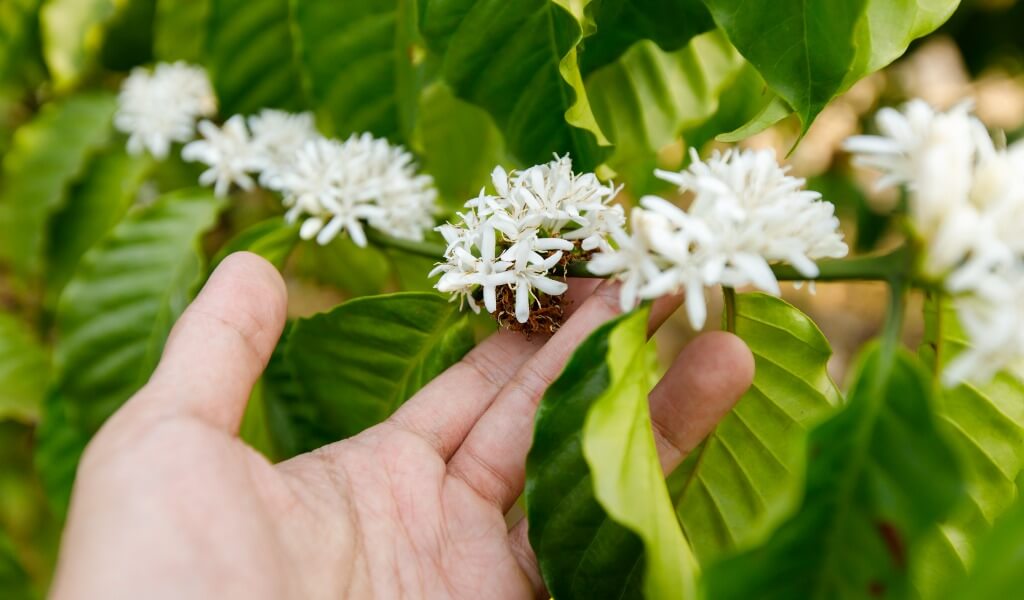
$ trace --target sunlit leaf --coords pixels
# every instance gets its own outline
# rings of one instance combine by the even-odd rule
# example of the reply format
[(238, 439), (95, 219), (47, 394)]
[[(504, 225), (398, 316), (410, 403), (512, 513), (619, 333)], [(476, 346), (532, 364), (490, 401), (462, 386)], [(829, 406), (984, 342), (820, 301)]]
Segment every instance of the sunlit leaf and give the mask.
[[(998, 517), (1018, 496), (1015, 482), (1024, 467), (1024, 385), (1019, 374), (1000, 372), (993, 380), (982, 385), (965, 383), (951, 389), (941, 389), (938, 395), (938, 410), (952, 439), (956, 442), (967, 483), (968, 496), (952, 516), (929, 534), (920, 560), (915, 564), (915, 585), (924, 598), (945, 598), (951, 582), (971, 564), (976, 564), (974, 545), (991, 527)], [(926, 336), (920, 353), (927, 364), (935, 368), (935, 343), (941, 339), (940, 363), (945, 365), (970, 344), (958, 323), (951, 301), (946, 297), (939, 311), (934, 299), (926, 304)]]
[(977, 558), (971, 571), (966, 577), (961, 577), (952, 588), (945, 588), (941, 597), (956, 600), (1004, 600), (1017, 597), (1024, 586), (1024, 501), (1018, 500), (994, 525), (991, 531), (979, 540), (977, 550)]
[(425, 384), (463, 356), (474, 344), (472, 330), (466, 317), (455, 304), (436, 294), (410, 292), (351, 300), (328, 312), (297, 321), (289, 335), (286, 357), (306, 397), (306, 410), (314, 410), (313, 430), (305, 432), (300, 442), (306, 451), (353, 435), (382, 421)]
[(0, 420), (13, 419), (25, 422), (37, 420), (46, 388), (49, 360), (46, 352), (32, 333), (21, 320), (10, 314), (0, 312)]
[(104, 27), (120, 8), (126, 4), (128, 0), (45, 0), (40, 12), (40, 22), (44, 55), (51, 75), (56, 86), (61, 90), (74, 86), (91, 66), (102, 46)]
[(802, 480), (803, 454), (807, 429), (838, 406), (841, 397), (826, 368), (832, 352), (826, 339), (809, 317), (780, 299), (759, 292), (737, 296), (736, 333), (749, 346), (755, 358), (756, 370), (753, 385), (736, 406), (669, 480), (677, 504), (677, 511), (686, 535), (702, 564), (709, 564), (721, 555), (759, 540), (791, 507)]
[(170, 328), (189, 301), (204, 272), (198, 245), (201, 234), (212, 226), (223, 202), (205, 191), (186, 190), (164, 196), (154, 204), (131, 213), (85, 256), (62, 296), (57, 315), (58, 340), (56, 345), (54, 385), (44, 408), (44, 420), (37, 451), (37, 464), (55, 507), (62, 513), (65, 509), (77, 459), (87, 441), (100, 425), (147, 380), (158, 360)]
[(835, 598), (906, 597), (910, 590), (909, 566), (918, 555), (923, 536), (953, 508), (964, 492), (953, 446), (947, 442), (933, 413), (933, 383), (918, 359), (901, 349), (889, 351), (876, 344), (869, 348), (859, 362), (846, 406), (811, 431), (808, 441), (806, 491), (799, 510), (774, 531), (764, 544), (716, 564), (706, 574), (707, 597), (711, 600), (762, 598)]
[(297, 225), (287, 223), (282, 217), (278, 216), (264, 220), (240, 231), (224, 245), (214, 258), (210, 267), (211, 271), (225, 258), (234, 252), (245, 251), (251, 252), (266, 259), (280, 270), (284, 265), (299, 240)]
[(2, 185), (0, 192), (0, 251), (0, 255), (8, 257), (18, 273), (25, 276), (36, 276), (41, 272), (50, 217), (63, 206), (68, 185), (82, 174), (91, 154), (104, 144), (112, 134), (110, 122), (115, 106), (114, 98), (110, 94), (91, 93), (74, 96), (65, 101), (45, 106), (36, 118), (22, 127), (16, 132), (10, 152), (4, 157)]
[(551, 385), (542, 400), (537, 413), (533, 444), (527, 459), (526, 497), (530, 542), (538, 558), (547, 588), (555, 599), (640, 597), (657, 598), (693, 598), (696, 564), (674, 516), (652, 436), (647, 397), (652, 375), (645, 346), (647, 310), (641, 310), (607, 323), (592, 334), (576, 350), (560, 377)]
[(195, 63), (202, 59), (207, 33), (207, 21), (209, 14), (211, 0), (157, 0), (154, 27), (154, 53), (157, 60), (168, 61), (182, 60)]

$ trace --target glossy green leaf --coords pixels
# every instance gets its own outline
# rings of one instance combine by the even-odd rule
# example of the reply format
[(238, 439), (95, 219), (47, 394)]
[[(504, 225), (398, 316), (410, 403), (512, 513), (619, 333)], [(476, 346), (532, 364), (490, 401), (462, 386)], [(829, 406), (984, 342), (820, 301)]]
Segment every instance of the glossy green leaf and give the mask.
[(356, 245), (346, 236), (339, 236), (324, 247), (311, 241), (300, 243), (295, 249), (295, 265), (298, 273), (319, 283), (335, 286), (349, 296), (363, 296), (381, 293), (390, 280), (391, 274), (391, 265), (386, 254), (380, 249), (371, 245), (363, 248)]
[(458, 305), (437, 294), (411, 292), (352, 299), (328, 312), (297, 321), (289, 336), (285, 357), (303, 389), (308, 405), (316, 411), (315, 431), (310, 431), (301, 441), (306, 451), (348, 437), (382, 421), (425, 384), (463, 356), (474, 345), (473, 334), (467, 317), (458, 311)]
[(649, 40), (657, 45), (662, 51), (671, 52), (682, 48), (694, 37), (715, 28), (714, 21), (701, 0), (592, 0), (587, 9), (587, 14), (596, 30), (594, 34), (586, 38), (580, 57), (580, 67), (585, 76), (595, 70), (616, 60), (635, 43), (644, 40)]
[(271, 447), (279, 460), (285, 460), (311, 449), (307, 440), (312, 432), (316, 433), (318, 426), (317, 406), (305, 400), (304, 394), (286, 358), (286, 352), (292, 325), (289, 323), (274, 350), (266, 368), (254, 391), (262, 401), (266, 428), (269, 433)]
[(707, 143), (724, 133), (731, 132), (747, 124), (761, 112), (773, 96), (757, 71), (752, 65), (744, 61), (734, 77), (720, 92), (717, 111), (697, 126), (684, 130), (683, 140), (687, 146), (702, 150)]
[(136, 198), (139, 189), (152, 166), (150, 159), (144, 156), (129, 156), (119, 145), (94, 158), (86, 168), (84, 177), (69, 190), (66, 206), (52, 218), (48, 240), (46, 282), (49, 303), (54, 304), (64, 286), (71, 277), (83, 254), (106, 234), (124, 215)]
[(240, 231), (224, 245), (214, 258), (210, 268), (211, 272), (225, 258), (232, 253), (242, 251), (251, 252), (265, 258), (281, 271), (299, 240), (297, 225), (287, 223), (282, 217), (278, 216), (264, 220)]
[(1024, 501), (1018, 500), (995, 524), (991, 531), (978, 542), (977, 559), (969, 575), (961, 578), (952, 588), (946, 588), (942, 597), (954, 600), (1005, 600), (1019, 596), (1024, 586)]
[(594, 73), (587, 81), (587, 89), (599, 123), (615, 144), (613, 153), (607, 162), (632, 188), (646, 189), (650, 187), (658, 150), (677, 140), (684, 129), (694, 127), (713, 115), (717, 109), (721, 92), (735, 77), (745, 63), (719, 31), (695, 37), (685, 48), (672, 53), (664, 53), (651, 41), (635, 44), (616, 62)]
[(954, 507), (964, 494), (953, 446), (944, 437), (933, 411), (933, 383), (917, 358), (900, 349), (887, 353), (883, 347), (872, 345), (860, 360), (846, 407), (812, 430), (808, 441), (806, 491), (799, 510), (774, 531), (764, 544), (716, 564), (705, 574), (708, 600), (763, 598), (792, 599), (906, 597), (910, 590), (909, 566), (917, 558), (922, 537)]
[(793, 505), (794, 496), (802, 482), (803, 450), (808, 428), (838, 407), (841, 397), (826, 368), (832, 352), (827, 340), (810, 318), (783, 300), (764, 294), (754, 293), (737, 295), (736, 334), (743, 339), (754, 354), (756, 369), (752, 387), (705, 441), (671, 477), (670, 484), (677, 502), (677, 511), (685, 533), (702, 564), (708, 564), (725, 554), (760, 540)]
[(730, 40), (749, 62), (755, 66), (768, 84), (797, 112), (806, 129), (821, 110), (841, 90), (856, 56), (856, 32), (869, 0), (779, 0), (772, 2), (749, 2), (745, 0), (704, 0), (717, 24), (726, 31)]
[(154, 25), (154, 54), (157, 59), (163, 61), (183, 60), (188, 62), (197, 63), (202, 59), (206, 42), (207, 26), (211, 0), (156, 0), (156, 13)]
[(380, 136), (402, 139), (410, 131), (418, 95), (417, 67), (413, 63), (416, 53), (414, 38), (416, 16), (414, 0), (382, 0), (371, 2), (339, 2), (335, 0), (302, 0), (292, 4), (300, 67), (321, 127), (337, 136), (344, 137), (352, 133), (368, 131)]
[(0, 420), (13, 419), (25, 422), (31, 422), (37, 420), (46, 388), (49, 360), (46, 352), (25, 324), (14, 316), (6, 313), (0, 313)]
[(672, 512), (651, 431), (647, 395), (651, 382), (651, 363), (645, 349), (647, 310), (640, 310), (612, 321), (594, 331), (576, 350), (560, 377), (551, 385), (542, 400), (537, 413), (533, 444), (527, 459), (526, 499), (530, 541), (538, 559), (547, 588), (557, 600), (573, 598), (693, 598), (696, 566)]
[(763, 108), (742, 125), (732, 130), (716, 135), (715, 140), (727, 143), (733, 143), (741, 141), (763, 131), (792, 114), (792, 109), (780, 98), (776, 96), (771, 98), (764, 104)]
[(289, 0), (209, 0), (209, 11), (204, 62), (216, 90), (222, 115), (254, 113), (263, 108), (298, 109), (304, 107), (305, 101), (294, 53)]
[[(1015, 482), (1024, 467), (1024, 385), (1019, 374), (1001, 372), (991, 381), (982, 385), (965, 383), (951, 389), (940, 389), (938, 409), (951, 438), (956, 442), (967, 485), (968, 496), (956, 512), (929, 535), (921, 561), (915, 564), (915, 585), (923, 598), (945, 598), (951, 582), (971, 564), (975, 564), (974, 545), (990, 528), (995, 520), (1018, 496)], [(935, 367), (935, 343), (941, 339), (941, 364), (945, 365), (968, 346), (968, 340), (958, 323), (951, 302), (945, 299), (939, 312), (934, 301), (926, 303), (926, 335), (921, 354), (926, 363)]]
[[(553, 152), (570, 153), (580, 169), (591, 169), (599, 164), (604, 153), (599, 146), (606, 142), (594, 119), (583, 86), (576, 53), (583, 31), (578, 17), (564, 7), (566, 3), (553, 0), (423, 0), (420, 4), (420, 29), (427, 43), (443, 56), (442, 75), (458, 96), (487, 110), (504, 134), (510, 152), (523, 163), (534, 164), (549, 161)], [(572, 4), (577, 10), (588, 2), (576, 2)]]
[(502, 136), (487, 113), (482, 109), (455, 97), (449, 87), (442, 82), (438, 82), (425, 89), (421, 97), (413, 144), (423, 157), (423, 170), (432, 175), (444, 205), (452, 210), (461, 210), (467, 200), (476, 196), (487, 182), (494, 166), (506, 162)]
[(111, 120), (115, 107), (115, 100), (110, 94), (90, 93), (74, 96), (62, 102), (45, 106), (37, 117), (16, 132), (10, 152), (4, 158), (2, 184), (0, 191), (0, 227), (0, 255), (9, 258), (16, 271), (23, 276), (38, 275), (41, 271), (50, 218), (62, 207), (69, 184), (82, 174), (91, 154), (109, 139), (111, 132)]
[(76, 462), (87, 440), (111, 414), (147, 380), (157, 362), (171, 326), (184, 309), (204, 272), (198, 244), (201, 235), (213, 225), (223, 202), (206, 191), (186, 190), (164, 196), (152, 205), (131, 213), (85, 256), (61, 298), (57, 316), (58, 339), (55, 360), (55, 384), (46, 402), (37, 463), (54, 504), (61, 512), (65, 509)]

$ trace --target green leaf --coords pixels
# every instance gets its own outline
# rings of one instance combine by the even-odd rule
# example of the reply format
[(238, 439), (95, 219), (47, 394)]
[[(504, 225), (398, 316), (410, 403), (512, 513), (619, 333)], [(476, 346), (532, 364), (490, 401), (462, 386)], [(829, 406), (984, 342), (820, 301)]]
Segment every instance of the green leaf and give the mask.
[(380, 0), (372, 2), (339, 2), (335, 0), (304, 0), (293, 3), (295, 34), (299, 49), (299, 62), (320, 125), (328, 132), (343, 137), (356, 132), (366, 131), (400, 140), (411, 130), (418, 95), (417, 68), (413, 63), (415, 53), (414, 38), (416, 13), (414, 0)]
[(129, 156), (119, 144), (90, 162), (83, 178), (68, 191), (67, 205), (52, 218), (48, 240), (46, 282), (48, 303), (54, 305), (65, 284), (69, 281), (83, 254), (107, 233), (124, 215), (136, 198), (139, 189), (152, 166), (151, 160), (144, 156)]
[(745, 0), (704, 0), (717, 24), (726, 31), (730, 40), (749, 62), (755, 66), (766, 81), (799, 115), (805, 130), (828, 102), (841, 91), (856, 56), (856, 32), (869, 0), (778, 0), (774, 2), (749, 2)]
[(503, 163), (505, 156), (503, 139), (490, 117), (484, 110), (455, 97), (449, 87), (440, 81), (426, 88), (421, 96), (413, 144), (423, 157), (423, 170), (432, 175), (445, 206), (453, 210), (461, 210), (468, 199), (474, 197), (487, 182), (494, 166)]
[(1024, 586), (1024, 501), (1019, 500), (999, 520), (988, 534), (980, 541), (974, 566), (969, 575), (961, 578), (957, 585), (952, 588), (946, 588), (942, 597), (954, 600), (1004, 600), (1017, 597)]
[(211, 0), (157, 0), (156, 13), (154, 25), (154, 54), (157, 59), (163, 61), (183, 60), (188, 62), (197, 63), (202, 59), (206, 42), (207, 26)]
[(221, 115), (250, 114), (263, 108), (298, 109), (305, 105), (298, 69), (293, 56), (294, 51), (289, 6), (289, 0), (210, 0), (204, 64), (208, 70), (218, 96)]
[(530, 542), (537, 555), (547, 588), (555, 599), (631, 597), (666, 598), (694, 598), (696, 565), (674, 517), (651, 432), (647, 395), (651, 382), (651, 363), (645, 350), (647, 310), (639, 310), (612, 321), (597, 329), (578, 347), (561, 375), (549, 388), (538, 408), (532, 448), (527, 459), (526, 500)]
[(200, 236), (213, 226), (223, 202), (204, 190), (186, 190), (164, 196), (152, 205), (129, 214), (107, 237), (86, 254), (60, 300), (57, 316), (58, 341), (55, 352), (55, 384), (45, 406), (37, 465), (58, 512), (65, 510), (75, 464), (88, 439), (110, 415), (146, 382), (156, 364), (171, 326), (184, 309), (204, 273), (199, 245)]
[(768, 90), (762, 78), (753, 66), (744, 61), (736, 74), (720, 93), (718, 107), (714, 114), (696, 126), (683, 131), (683, 140), (687, 145), (701, 150), (709, 142), (724, 133), (733, 131), (748, 123), (760, 113), (773, 96)]
[(714, 21), (701, 0), (594, 0), (588, 7), (588, 15), (596, 29), (596, 33), (586, 38), (580, 58), (580, 68), (585, 76), (599, 68), (615, 61), (636, 42), (648, 39), (664, 51), (670, 52), (683, 48), (694, 37), (715, 28)]
[(964, 492), (953, 448), (941, 434), (940, 425), (932, 411), (933, 391), (931, 379), (915, 357), (901, 349), (890, 351), (873, 344), (860, 360), (846, 407), (812, 430), (808, 445), (806, 492), (798, 512), (781, 525), (763, 545), (713, 565), (705, 577), (709, 600), (736, 598), (833, 598), (906, 597), (909, 592), (908, 566), (916, 559), (922, 537), (953, 508)]
[(709, 564), (724, 554), (760, 540), (792, 507), (802, 479), (803, 451), (808, 428), (837, 407), (842, 398), (828, 374), (827, 364), (832, 352), (827, 340), (810, 318), (783, 300), (759, 292), (736, 296), (736, 333), (748, 346), (754, 355), (756, 368), (753, 386), (703, 443), (669, 479), (684, 532), (702, 564)]
[(474, 345), (473, 334), (467, 317), (459, 312), (457, 305), (436, 294), (411, 292), (362, 298), (349, 301), (328, 312), (297, 321), (289, 336), (286, 357), (305, 394), (306, 400), (316, 411), (316, 431), (312, 431), (301, 441), (306, 451), (353, 435), (382, 421), (424, 385), (462, 357)]
[(73, 87), (93, 64), (102, 45), (105, 26), (122, 6), (126, 4), (126, 0), (45, 0), (40, 12), (40, 23), (45, 59), (56, 88), (61, 91)]
[(613, 153), (607, 162), (632, 187), (649, 190), (657, 162), (656, 154), (659, 149), (677, 140), (684, 129), (694, 127), (713, 115), (717, 109), (721, 92), (742, 68), (743, 61), (720, 32), (711, 32), (695, 38), (684, 48), (670, 54), (660, 51), (653, 42), (645, 41), (634, 45), (616, 62), (594, 73), (587, 81), (587, 87), (598, 121), (615, 144)]
[(211, 263), (210, 272), (217, 267), (223, 259), (234, 252), (245, 251), (254, 253), (264, 258), (281, 270), (299, 240), (297, 225), (288, 223), (278, 215), (257, 223), (239, 232), (224, 245)]
[(553, 153), (570, 153), (578, 167), (584, 171), (599, 165), (604, 152), (598, 147), (607, 143), (593, 117), (582, 82), (576, 52), (583, 33), (579, 20), (560, 2), (552, 0), (422, 0), (421, 5), (420, 29), (431, 48), (443, 55), (442, 75), (458, 96), (487, 110), (503, 133), (511, 153), (526, 165), (549, 161)]
[(6, 0), (0, 4), (0, 88), (7, 84), (25, 84), (28, 75), (35, 75), (40, 58), (37, 51), (37, 11), (41, 0)]
[(11, 150), (4, 158), (0, 208), (3, 212), (0, 219), (0, 255), (9, 258), (17, 273), (25, 277), (41, 274), (49, 220), (63, 205), (68, 185), (82, 173), (91, 154), (107, 142), (111, 133), (111, 120), (115, 107), (115, 99), (110, 94), (91, 93), (74, 96), (60, 103), (46, 105), (35, 119), (16, 131)]
[(0, 420), (13, 419), (25, 422), (32, 422), (37, 419), (45, 392), (49, 365), (49, 360), (46, 352), (28, 328), (14, 316), (6, 313), (0, 313), (0, 391)]
[(386, 254), (375, 246), (359, 247), (346, 236), (339, 236), (325, 246), (309, 242), (299, 244), (295, 251), (296, 256), (295, 263), (298, 273), (317, 282), (335, 286), (350, 296), (361, 296), (377, 294), (383, 290), (389, 281), (391, 273), (391, 265)]
[[(974, 545), (991, 527), (996, 518), (1018, 498), (1015, 482), (1024, 467), (1024, 385), (1019, 374), (1001, 372), (991, 381), (982, 385), (965, 383), (951, 389), (942, 389), (939, 394), (938, 411), (952, 440), (956, 443), (966, 482), (968, 496), (950, 518), (932, 530), (923, 549), (922, 559), (915, 565), (915, 585), (923, 598), (946, 598), (950, 584), (972, 564), (978, 564), (974, 554)], [(970, 344), (958, 323), (951, 301), (947, 298), (942, 301), (940, 311), (933, 298), (925, 306), (926, 327), (925, 342), (920, 351), (925, 362), (935, 368), (935, 343), (941, 339), (941, 363), (945, 365)]]
[(37, 597), (32, 588), (30, 578), (19, 560), (12, 541), (4, 531), (0, 529), (0, 587), (4, 592), (5, 598), (12, 600), (30, 600)]
[(764, 104), (763, 108), (742, 125), (730, 131), (716, 135), (715, 139), (720, 142), (733, 143), (741, 141), (763, 131), (792, 114), (792, 110), (786, 102), (777, 96), (774, 96)]

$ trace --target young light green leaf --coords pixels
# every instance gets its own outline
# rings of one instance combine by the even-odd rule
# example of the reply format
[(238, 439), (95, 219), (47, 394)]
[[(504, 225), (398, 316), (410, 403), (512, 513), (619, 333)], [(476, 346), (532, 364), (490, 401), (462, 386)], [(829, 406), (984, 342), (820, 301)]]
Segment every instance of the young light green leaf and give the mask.
[(801, 481), (803, 443), (808, 428), (837, 407), (842, 398), (827, 372), (827, 364), (832, 352), (827, 340), (810, 318), (783, 300), (765, 294), (753, 293), (736, 296), (736, 334), (744, 340), (755, 357), (756, 371), (752, 387), (705, 441), (669, 479), (684, 532), (702, 564), (709, 564), (724, 554), (758, 541), (791, 509)]
[(570, 153), (580, 170), (592, 169), (600, 163), (604, 153), (599, 146), (607, 142), (594, 120), (582, 82), (575, 51), (582, 38), (582, 25), (564, 3), (553, 0), (519, 0), (513, 3), (502, 0), (425, 0), (420, 3), (420, 29), (431, 49), (443, 55), (442, 75), (458, 96), (487, 110), (504, 134), (510, 152), (523, 163), (534, 164), (549, 161), (553, 152)]
[(741, 141), (763, 131), (792, 114), (792, 109), (781, 98), (774, 96), (763, 104), (763, 108), (742, 125), (730, 131), (716, 135), (715, 139), (721, 142), (732, 143)]
[(341, 137), (365, 131), (399, 140), (407, 137), (412, 125), (418, 93), (415, 39), (415, 0), (387, 0), (372, 2), (339, 2), (335, 0), (306, 0), (293, 3), (294, 28), (302, 74), (320, 125), (324, 130)]
[(186, 190), (164, 196), (152, 205), (129, 214), (109, 235), (85, 255), (61, 298), (57, 315), (58, 341), (56, 345), (54, 385), (45, 405), (36, 463), (55, 506), (61, 514), (66, 506), (77, 459), (89, 438), (109, 416), (147, 380), (157, 362), (171, 326), (184, 309), (204, 273), (198, 238), (214, 224), (223, 202), (206, 191)]
[(1017, 597), (1024, 586), (1024, 500), (1019, 500), (997, 521), (991, 531), (979, 541), (973, 568), (967, 576), (962, 578), (951, 588), (947, 587), (941, 597), (953, 600), (1004, 600)]
[(83, 254), (99, 240), (120, 220), (136, 198), (137, 193), (153, 164), (147, 156), (130, 156), (119, 144), (93, 159), (85, 170), (85, 176), (67, 192), (68, 200), (65, 207), (52, 218), (48, 239), (47, 252), (46, 293), (49, 306), (55, 305), (61, 291), (71, 277)]
[[(956, 444), (964, 471), (968, 495), (950, 518), (934, 528), (923, 545), (921, 560), (914, 565), (914, 584), (922, 598), (946, 598), (950, 584), (972, 564), (977, 564), (974, 545), (991, 527), (998, 517), (1018, 496), (1015, 482), (1024, 467), (1024, 384), (1019, 373), (1001, 372), (991, 381), (982, 385), (964, 383), (954, 388), (940, 390), (937, 407), (951, 438)], [(956, 357), (970, 343), (957, 321), (951, 302), (947, 297), (939, 306), (932, 298), (925, 306), (926, 330), (921, 356), (933, 369), (940, 368)], [(935, 350), (941, 348), (937, 362)]]
[(713, 19), (701, 0), (593, 0), (586, 9), (587, 16), (596, 31), (586, 39), (584, 51), (580, 54), (580, 68), (585, 77), (591, 72), (615, 61), (636, 42), (649, 40), (668, 53), (683, 48), (694, 37), (715, 28)]
[(293, 39), (288, 0), (210, 0), (204, 63), (208, 70), (219, 100), (221, 115), (244, 114), (254, 113), (263, 108), (298, 109), (306, 105), (294, 56)]
[(126, 2), (126, 0), (46, 0), (41, 8), (39, 17), (45, 59), (55, 85), (59, 90), (65, 90), (75, 85), (91, 66), (102, 45), (104, 26)]
[(156, 12), (154, 22), (154, 46), (153, 51), (156, 59), (163, 61), (173, 61), (182, 60), (193, 63), (201, 62), (206, 42), (207, 26), (211, 0), (156, 0)]
[(900, 349), (889, 353), (875, 344), (860, 359), (846, 407), (810, 431), (808, 446), (806, 492), (799, 510), (785, 522), (762, 545), (716, 564), (707, 573), (705, 580), (709, 600), (760, 598), (837, 598), (906, 597), (910, 587), (909, 566), (917, 557), (922, 537), (947, 515), (964, 493), (953, 447), (947, 442), (932, 411), (933, 383), (917, 358)]
[(29, 329), (13, 315), (0, 312), (0, 391), (0, 420), (13, 419), (27, 423), (37, 420), (45, 392), (49, 365), (49, 359), (46, 352)]
[(46, 105), (35, 119), (22, 127), (16, 132), (10, 152), (4, 157), (0, 209), (4, 213), (0, 219), (0, 255), (9, 258), (16, 272), (24, 277), (40, 275), (50, 219), (63, 205), (68, 185), (82, 174), (91, 154), (107, 142), (111, 133), (111, 120), (115, 107), (114, 97), (104, 93), (89, 93), (74, 96), (58, 103)]
[(384, 420), (425, 384), (463, 356), (474, 344), (473, 333), (468, 320), (457, 305), (436, 294), (408, 292), (353, 299), (328, 312), (297, 321), (289, 335), (286, 358), (304, 393), (308, 409), (316, 412), (315, 431), (308, 431), (300, 441), (306, 451), (355, 434)]
[(744, 62), (720, 32), (712, 32), (695, 37), (685, 48), (669, 53), (662, 52), (653, 42), (645, 41), (634, 45), (617, 61), (592, 74), (587, 81), (587, 90), (599, 122), (616, 146), (606, 163), (637, 191), (650, 189), (653, 184), (657, 150), (678, 139), (684, 129), (695, 127), (715, 113), (721, 92), (736, 76)]
[(674, 517), (653, 440), (647, 402), (652, 366), (645, 351), (647, 310), (640, 310), (612, 321), (594, 331), (576, 350), (560, 377), (551, 385), (542, 400), (537, 413), (533, 444), (527, 459), (526, 498), (530, 540), (549, 591), (556, 599), (625, 597), (694, 598), (696, 564)]

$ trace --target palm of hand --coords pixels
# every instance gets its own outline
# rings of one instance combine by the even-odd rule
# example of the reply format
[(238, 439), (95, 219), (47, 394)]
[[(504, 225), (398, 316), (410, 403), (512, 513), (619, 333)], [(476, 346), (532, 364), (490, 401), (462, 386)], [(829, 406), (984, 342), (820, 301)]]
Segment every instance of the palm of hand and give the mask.
[[(158, 590), (175, 597), (382, 597), (529, 598), (545, 594), (523, 521), (508, 529), (504, 516), (521, 492), (536, 403), (580, 340), (615, 313), (613, 294), (586, 281), (573, 289), (579, 309), (550, 343), (497, 333), (408, 401), (391, 419), (355, 437), (274, 466), (235, 436), (248, 394), (283, 326), (284, 293), (276, 271), (255, 257), (238, 254), (225, 262), (176, 326), (159, 367), (150, 383), (113, 417), (91, 445), (80, 467), (53, 596), (135, 597)], [(749, 385), (753, 365), (746, 347), (726, 334), (708, 334), (686, 349), (651, 395), (656, 440), (664, 469), (670, 470), (699, 442)], [(654, 307), (653, 327), (663, 321), (677, 300)]]

